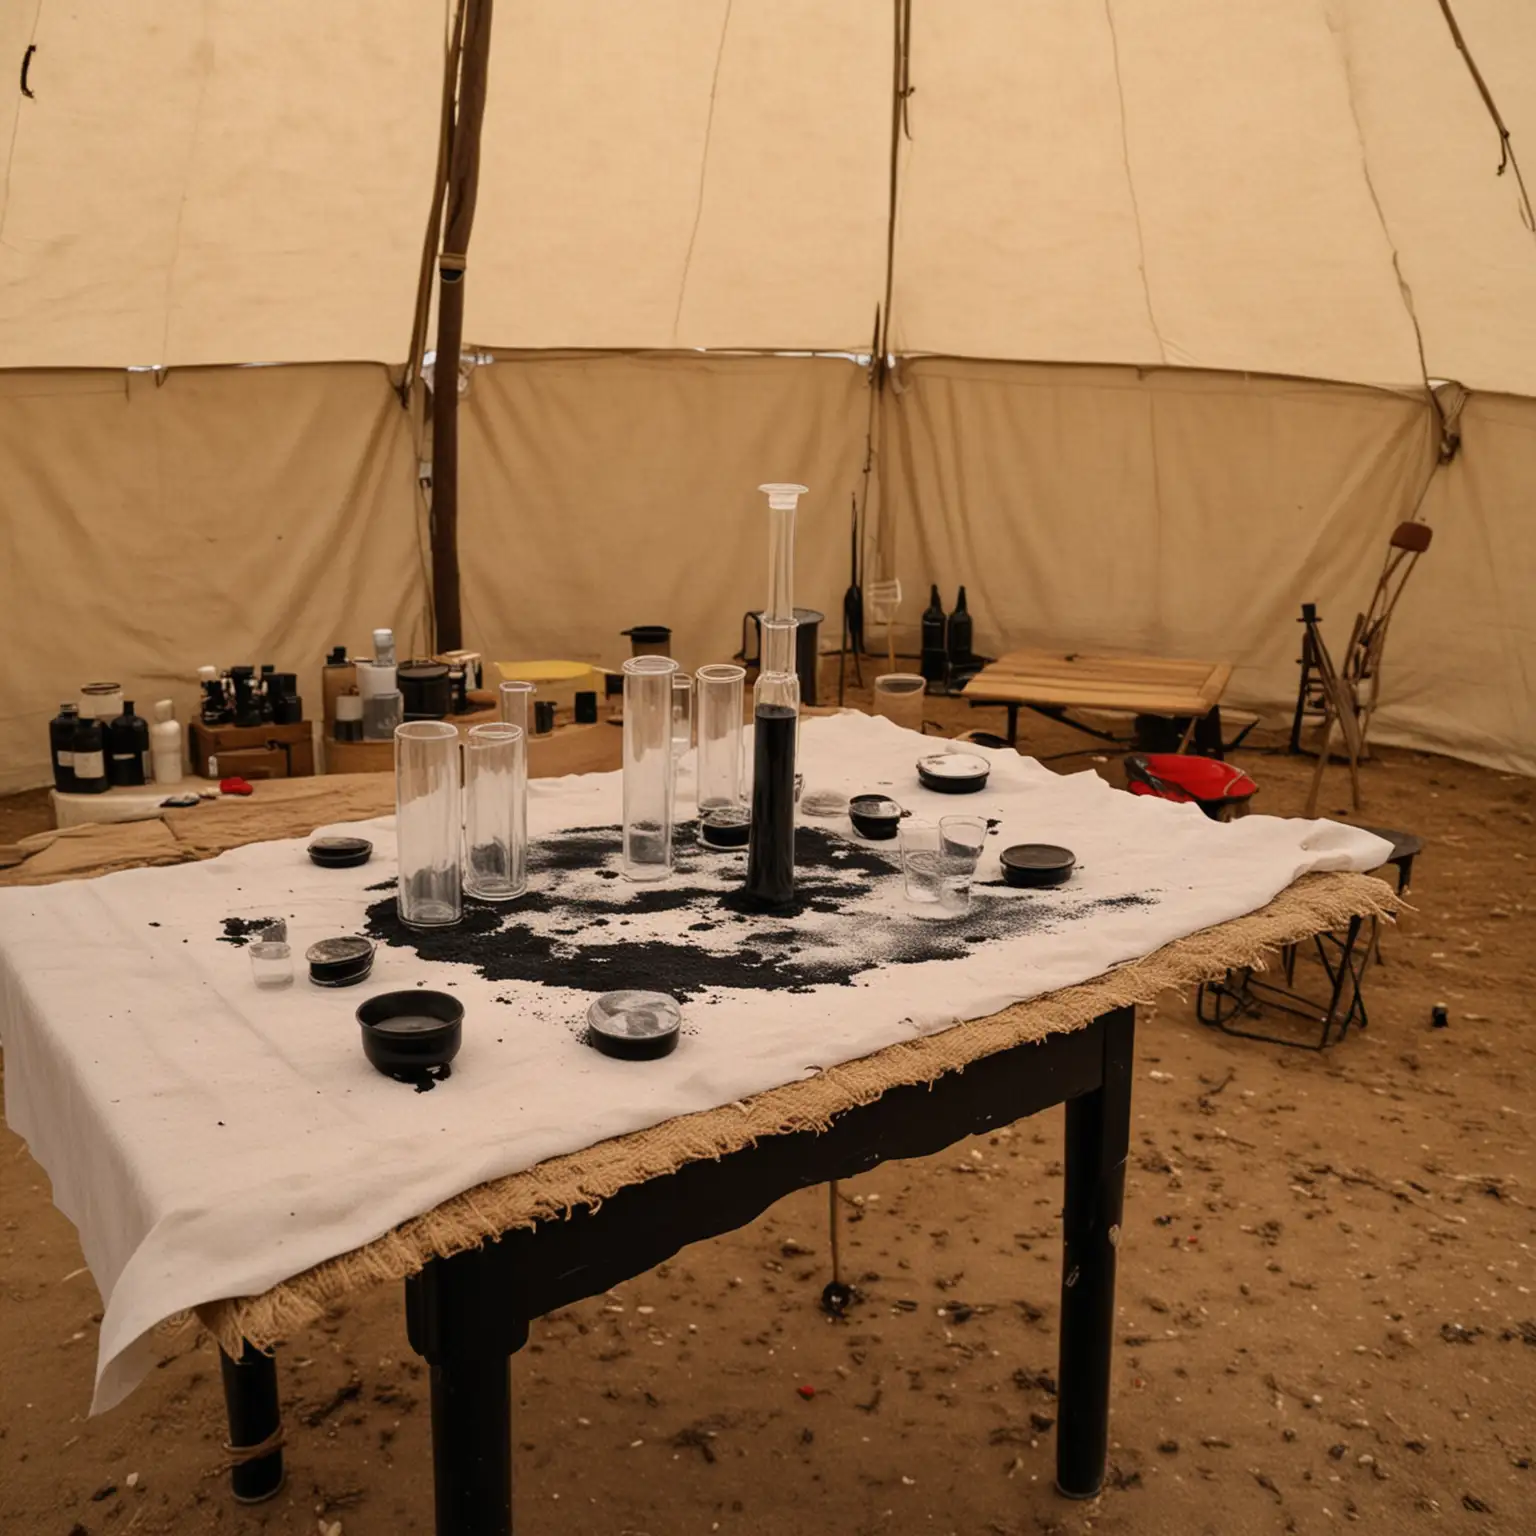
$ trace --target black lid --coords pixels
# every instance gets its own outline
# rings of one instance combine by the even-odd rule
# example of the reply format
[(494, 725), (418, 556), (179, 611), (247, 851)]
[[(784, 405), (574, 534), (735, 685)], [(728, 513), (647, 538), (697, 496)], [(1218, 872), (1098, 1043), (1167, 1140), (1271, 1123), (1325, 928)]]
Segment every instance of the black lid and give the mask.
[(640, 625), (619, 632), (624, 636), (637, 638), (643, 641), (657, 641), (670, 638), (672, 631), (669, 626), (661, 625)]
[(346, 645), (338, 645), (333, 647), (328, 656), (327, 665), (336, 665), (345, 664), (347, 660)]

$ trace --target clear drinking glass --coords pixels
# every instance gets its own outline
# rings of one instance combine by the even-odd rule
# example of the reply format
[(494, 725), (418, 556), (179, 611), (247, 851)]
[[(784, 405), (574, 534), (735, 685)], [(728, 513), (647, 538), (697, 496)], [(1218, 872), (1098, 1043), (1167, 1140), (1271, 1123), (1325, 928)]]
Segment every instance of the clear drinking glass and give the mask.
[(744, 667), (727, 664), (701, 666), (696, 674), (697, 768), (696, 775), (699, 813), (703, 815), (709, 811), (743, 804), (743, 743)]
[(678, 664), (669, 657), (651, 654), (633, 657), (624, 662), (623, 780), (623, 843), (622, 874), (631, 881), (648, 882), (666, 878), (672, 871), (673, 791), (672, 721), (673, 715), (673, 680)]
[(258, 939), (249, 945), (253, 979), (258, 988), (273, 989), (285, 987), (292, 983), (294, 974), (290, 946), (287, 939), (286, 922), (279, 921), (262, 930)]
[(462, 829), (459, 734), (455, 726), (441, 720), (402, 723), (395, 731), (396, 819), (398, 854), (398, 914), (408, 926), (427, 928), (454, 925), (462, 918)]
[(946, 855), (961, 857), (969, 856), (973, 861), (978, 861), (985, 846), (989, 830), (986, 818), (973, 815), (952, 815), (940, 818), (939, 824), (941, 848)]
[(873, 709), (875, 714), (889, 719), (896, 725), (921, 732), (923, 719), (923, 704), (926, 682), (920, 675), (892, 673), (875, 678), (873, 693)]
[(464, 891), (486, 901), (507, 901), (522, 895), (527, 887), (526, 860), (526, 734), (519, 726), (503, 723), (487, 723), (470, 728), (464, 745), (465, 847)]
[(672, 678), (672, 717), (671, 732), (673, 757), (681, 757), (691, 747), (693, 738), (693, 679), (689, 674), (678, 672)]
[(503, 681), (499, 688), (500, 717), (502, 723), (515, 726), (523, 731), (525, 742), (529, 732), (529, 714), (532, 700), (536, 691), (534, 683), (526, 681)]
[(961, 840), (948, 841), (942, 826), (910, 818), (901, 824), (899, 835), (906, 892), (909, 902), (936, 906), (947, 916), (962, 916), (969, 910), (972, 883), (981, 845), (970, 846)]

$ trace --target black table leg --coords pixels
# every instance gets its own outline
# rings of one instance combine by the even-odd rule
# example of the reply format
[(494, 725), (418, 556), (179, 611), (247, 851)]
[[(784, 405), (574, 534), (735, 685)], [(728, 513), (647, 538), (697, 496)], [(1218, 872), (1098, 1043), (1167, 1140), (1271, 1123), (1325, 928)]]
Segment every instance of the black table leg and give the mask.
[(1083, 1499), (1096, 1497), (1102, 1487), (1107, 1457), (1111, 1354), (1115, 1307), (1116, 1248), (1119, 1238), (1129, 1133), (1135, 1009), (1125, 1008), (1104, 1019), (1104, 1074), (1101, 1088), (1066, 1103), (1064, 1249), (1058, 1383), (1057, 1487), (1066, 1496)]
[(284, 1480), (281, 1426), (275, 1357), (260, 1352), (247, 1341), (238, 1361), (220, 1349), (221, 1371), (229, 1429), (228, 1451), (233, 1459), (230, 1471), (233, 1497), (241, 1503), (257, 1503), (276, 1495)]
[(430, 1363), (436, 1536), (512, 1536), (510, 1356), (527, 1340), (527, 1323), (516, 1297), (497, 1284), (488, 1248), (430, 1261), (420, 1273), (407, 1281), (407, 1325), (411, 1346)]

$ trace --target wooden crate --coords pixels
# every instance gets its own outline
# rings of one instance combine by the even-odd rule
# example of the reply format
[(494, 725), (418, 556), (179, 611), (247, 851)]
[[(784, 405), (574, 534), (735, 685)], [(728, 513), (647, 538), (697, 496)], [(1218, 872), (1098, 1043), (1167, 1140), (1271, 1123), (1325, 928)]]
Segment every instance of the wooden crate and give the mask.
[(250, 779), (278, 778), (307, 776), (315, 774), (314, 729), (310, 721), (284, 725), (266, 724), (250, 727), (223, 726), (209, 727), (194, 719), (188, 728), (192, 774), (210, 778), (209, 758), (218, 758), (218, 777), (240, 776)]

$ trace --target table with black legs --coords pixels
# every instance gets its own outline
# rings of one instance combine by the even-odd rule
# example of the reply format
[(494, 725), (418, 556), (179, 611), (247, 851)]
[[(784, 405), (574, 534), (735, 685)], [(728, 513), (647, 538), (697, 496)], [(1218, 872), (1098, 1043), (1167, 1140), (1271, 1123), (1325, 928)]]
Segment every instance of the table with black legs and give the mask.
[[(1065, 1102), (1065, 1172), (1056, 1477), (1059, 1492), (1083, 1500), (1100, 1492), (1106, 1464), (1116, 1248), (1119, 1241), (1130, 1118), (1134, 1009), (1108, 1011), (1081, 1029), (1004, 1049), (927, 1084), (895, 1088), (836, 1117), (828, 1129), (770, 1136), (742, 1150), (633, 1185), (592, 1208), (508, 1234), (484, 1247), (430, 1262), (405, 1284), (409, 1343), (429, 1363), (437, 1536), (510, 1536), (512, 1525), (510, 1357), (527, 1341), (529, 1321), (651, 1270), (688, 1244), (741, 1227), (793, 1190), (854, 1176), (887, 1161), (929, 1155), (967, 1138)], [(240, 1361), (224, 1360), (236, 1497), (252, 1499), (280, 1484), (282, 1457), (274, 1360), (248, 1348)]]

